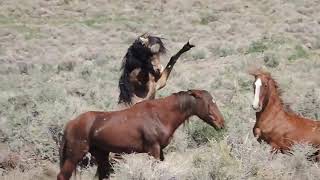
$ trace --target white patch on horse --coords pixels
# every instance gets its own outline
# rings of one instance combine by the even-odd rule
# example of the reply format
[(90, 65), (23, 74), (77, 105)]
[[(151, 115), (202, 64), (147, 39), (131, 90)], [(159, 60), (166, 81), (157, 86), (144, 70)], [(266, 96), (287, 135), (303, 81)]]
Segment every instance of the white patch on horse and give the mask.
[(155, 44), (151, 46), (150, 49), (152, 53), (158, 53), (160, 50), (160, 45), (159, 44)]
[(97, 136), (100, 132), (101, 131), (104, 129), (104, 126), (101, 127), (94, 131), (94, 136)]
[(160, 64), (160, 72), (161, 74), (164, 70), (164, 67)]
[(262, 82), (260, 78), (258, 78), (255, 83), (255, 91), (254, 100), (252, 105), (254, 109), (258, 109), (259, 107), (259, 101), (260, 93), (260, 89), (262, 85)]
[(148, 39), (143, 37), (141, 37), (139, 38), (143, 45), (146, 45), (144, 44), (148, 43)]

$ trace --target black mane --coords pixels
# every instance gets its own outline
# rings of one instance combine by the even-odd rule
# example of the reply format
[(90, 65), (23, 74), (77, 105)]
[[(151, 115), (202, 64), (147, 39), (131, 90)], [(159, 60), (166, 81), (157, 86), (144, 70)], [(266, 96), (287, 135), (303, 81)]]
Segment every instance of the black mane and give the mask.
[[(124, 103), (128, 105), (132, 104), (133, 91), (133, 87), (129, 79), (130, 74), (134, 69), (141, 68), (141, 75), (145, 75), (146, 76), (150, 74), (148, 73), (155, 74), (151, 61), (152, 56), (156, 54), (161, 54), (165, 53), (166, 50), (163, 43), (159, 37), (153, 36), (148, 36), (148, 42), (149, 46), (144, 46), (141, 41), (138, 37), (134, 42), (128, 49), (126, 54), (123, 59), (122, 64), (120, 69), (122, 72), (120, 77), (118, 86), (119, 86), (120, 93), (118, 101), (118, 103)], [(153, 54), (149, 48), (149, 47), (154, 44), (159, 44), (160, 46), (159, 52)]]

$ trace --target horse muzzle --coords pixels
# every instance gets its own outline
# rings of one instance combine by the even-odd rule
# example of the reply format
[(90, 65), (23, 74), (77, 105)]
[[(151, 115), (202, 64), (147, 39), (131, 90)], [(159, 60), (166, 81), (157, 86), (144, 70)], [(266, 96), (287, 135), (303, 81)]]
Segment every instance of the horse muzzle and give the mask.
[(214, 128), (218, 130), (219, 129), (224, 129), (225, 128), (224, 119), (221, 119), (217, 120), (213, 117), (211, 116), (209, 117), (213, 120), (211, 122), (213, 123), (210, 123)]
[(253, 110), (257, 112), (260, 112), (262, 109), (260, 105), (255, 106), (257, 105), (252, 105)]

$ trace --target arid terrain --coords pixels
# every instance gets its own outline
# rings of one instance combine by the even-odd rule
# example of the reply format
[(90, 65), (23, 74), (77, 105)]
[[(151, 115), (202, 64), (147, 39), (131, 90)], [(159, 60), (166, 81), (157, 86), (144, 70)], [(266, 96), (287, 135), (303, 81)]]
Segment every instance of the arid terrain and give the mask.
[[(258, 179), (305, 180), (318, 179), (320, 175), (320, 164), (305, 160), (307, 156), (315, 151), (312, 147), (305, 145), (296, 145), (291, 155), (278, 154), (272, 155), (270, 147), (265, 144), (259, 144), (253, 136), (252, 129), (255, 122), (255, 114), (251, 107), (253, 96), (252, 85), (254, 78), (247, 74), (248, 68), (256, 66), (271, 72), (283, 91), (282, 98), (294, 111), (303, 116), (320, 120), (320, 0), (314, 0), (229, 0), (164, 0), (158, 1), (101, 0), (0, 0), (0, 179), (8, 180), (55, 179), (59, 169), (57, 141), (66, 122), (85, 111), (94, 110), (117, 110), (118, 86), (121, 61), (131, 43), (140, 35), (146, 32), (163, 37), (168, 53), (162, 57), (162, 65), (166, 64), (171, 56), (186, 42), (192, 37), (196, 47), (182, 56), (175, 66), (166, 87), (157, 93), (158, 98), (180, 91), (194, 88), (207, 90), (212, 94), (225, 118), (227, 129), (222, 131), (216, 131), (195, 117), (177, 131), (171, 144), (165, 150), (165, 161), (160, 163), (144, 154), (125, 155), (122, 161), (114, 165), (115, 172), (111, 178), (115, 180), (140, 179), (150, 180), (211, 179)], [(89, 167), (77, 173), (77, 179), (94, 179), (95, 167)]]

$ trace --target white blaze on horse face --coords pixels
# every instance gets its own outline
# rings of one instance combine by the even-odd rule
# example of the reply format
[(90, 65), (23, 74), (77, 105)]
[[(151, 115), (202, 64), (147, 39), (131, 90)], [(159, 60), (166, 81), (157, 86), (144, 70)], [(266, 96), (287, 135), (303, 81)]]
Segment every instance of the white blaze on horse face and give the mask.
[(260, 89), (262, 85), (262, 82), (260, 78), (258, 78), (255, 83), (255, 91), (254, 100), (252, 105), (254, 109), (258, 109), (259, 107), (259, 101), (260, 93)]

